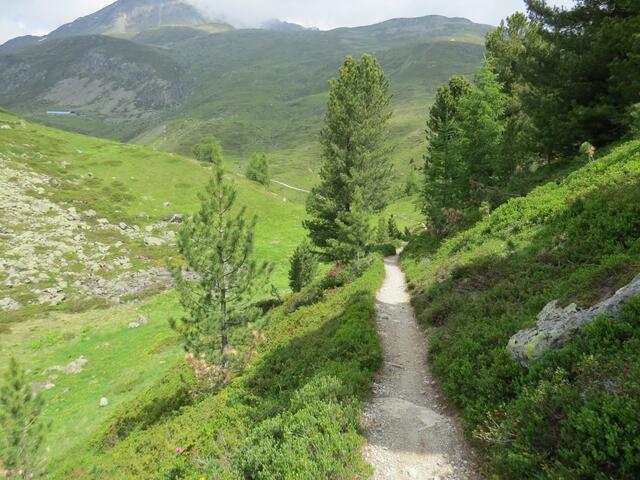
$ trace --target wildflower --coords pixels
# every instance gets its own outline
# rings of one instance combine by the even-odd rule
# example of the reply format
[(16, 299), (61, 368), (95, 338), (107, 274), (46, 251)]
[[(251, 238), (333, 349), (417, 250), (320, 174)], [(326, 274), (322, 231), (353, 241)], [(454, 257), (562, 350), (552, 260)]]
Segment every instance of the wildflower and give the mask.
[(176, 449), (176, 453), (179, 455), (182, 455), (185, 451), (185, 449), (181, 447), (177, 447)]

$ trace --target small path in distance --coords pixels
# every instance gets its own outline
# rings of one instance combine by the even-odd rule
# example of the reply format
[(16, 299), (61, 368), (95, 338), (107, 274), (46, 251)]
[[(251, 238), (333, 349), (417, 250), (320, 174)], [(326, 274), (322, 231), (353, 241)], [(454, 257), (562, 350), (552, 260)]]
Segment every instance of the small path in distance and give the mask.
[(474, 455), (456, 419), (441, 397), (427, 362), (429, 336), (417, 325), (407, 289), (405, 277), (399, 266), (399, 256), (385, 258), (386, 279), (377, 296), (377, 323), (384, 353), (384, 364), (374, 384), (373, 397), (365, 407), (364, 422), (368, 440), (364, 450), (364, 459), (375, 468), (373, 480), (395, 480), (408, 479), (431, 480), (481, 480)]
[(305, 193), (311, 193), (309, 192), (311, 191), (296, 187), (295, 187), (280, 181), (271, 179), (271, 183), (272, 182), (285, 187), (293, 190), (298, 191)]

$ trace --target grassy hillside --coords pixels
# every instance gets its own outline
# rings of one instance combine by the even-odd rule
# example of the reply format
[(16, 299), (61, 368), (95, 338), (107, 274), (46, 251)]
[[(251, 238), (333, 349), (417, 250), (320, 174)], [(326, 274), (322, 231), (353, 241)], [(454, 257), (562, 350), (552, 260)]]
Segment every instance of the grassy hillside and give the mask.
[(526, 370), (513, 360), (505, 348), (510, 337), (519, 330), (533, 326), (539, 311), (549, 302), (558, 298), (563, 306), (573, 302), (586, 308), (604, 299), (631, 280), (640, 269), (640, 142), (630, 142), (559, 180), (534, 189), (527, 197), (512, 199), (470, 229), (440, 244), (424, 236), (413, 241), (402, 260), (409, 277), (419, 321), (434, 332), (430, 358), (447, 395), (461, 410), (469, 431), (488, 455), (491, 471), (503, 478), (636, 478), (640, 468), (638, 399), (640, 380), (638, 349), (640, 313), (638, 302), (631, 304), (622, 320), (601, 319), (561, 350), (549, 353)]
[[(0, 370), (4, 370), (9, 354), (16, 355), (31, 372), (30, 380), (45, 388), (45, 417), (53, 423), (47, 441), (54, 459), (82, 444), (118, 404), (132, 398), (162, 375), (182, 355), (178, 340), (169, 327), (169, 318), (180, 315), (176, 297), (172, 292), (155, 294), (170, 287), (164, 272), (166, 256), (176, 255), (174, 233), (178, 225), (165, 221), (174, 214), (194, 212), (199, 203), (197, 197), (209, 175), (209, 168), (188, 158), (65, 132), (29, 123), (4, 110), (0, 115), (0, 301), (17, 302), (17, 308), (0, 311)], [(259, 257), (277, 263), (272, 282), (280, 289), (287, 289), (287, 258), (304, 235), (301, 223), (304, 213), (303, 203), (287, 201), (283, 196), (230, 173), (239, 191), (239, 204), (247, 205), (249, 214), (259, 216), (256, 252)], [(77, 375), (45, 370), (54, 366), (65, 366), (83, 356), (89, 361)], [(149, 323), (135, 330), (127, 327), (143, 315)], [(110, 409), (100, 409), (97, 404), (102, 396), (109, 398)], [(147, 237), (155, 237), (159, 244), (147, 245)]]
[[(205, 34), (200, 30), (184, 27), (168, 27), (150, 30), (128, 39), (103, 39), (98, 47), (96, 37), (83, 36), (49, 41), (0, 57), (2, 83), (13, 86), (11, 91), (0, 91), (0, 104), (18, 111), (39, 122), (82, 133), (150, 145), (160, 150), (189, 154), (193, 145), (207, 135), (214, 134), (221, 139), (230, 161), (244, 165), (253, 152), (267, 152), (272, 156), (275, 176), (280, 180), (306, 188), (314, 183), (319, 160), (317, 138), (325, 109), (329, 79), (334, 77), (345, 56), (370, 52), (378, 56), (390, 78), (394, 95), (392, 140), (399, 179), (404, 176), (409, 159), (421, 157), (426, 109), (438, 86), (453, 74), (471, 75), (482, 58), (484, 33), (491, 28), (462, 19), (430, 16), (416, 19), (399, 19), (368, 27), (338, 29), (326, 32), (308, 30), (296, 31), (238, 30)], [(92, 77), (85, 68), (97, 54), (104, 56), (112, 71), (105, 75), (110, 85), (87, 83)], [(81, 117), (47, 117), (44, 112), (50, 110), (79, 110)], [(122, 69), (145, 72), (146, 76), (131, 84)]]
[(194, 400), (184, 395), (185, 388), (194, 388), (179, 377), (187, 372), (178, 367), (137, 398), (114, 410), (110, 418), (90, 441), (67, 452), (64, 459), (51, 465), (50, 478), (203, 478), (232, 479), (249, 478), (351, 478), (369, 472), (359, 453), (364, 440), (358, 426), (360, 401), (368, 395), (370, 384), (382, 358), (374, 323), (374, 295), (383, 277), (382, 261), (377, 260), (364, 275), (348, 286), (326, 293), (324, 300), (289, 314), (287, 305), (271, 313), (255, 356), (246, 370), (220, 391)]
[[(89, 448), (91, 440), (123, 403), (134, 401), (168, 372), (182, 355), (181, 343), (169, 326), (169, 319), (182, 314), (165, 272), (165, 259), (176, 254), (174, 233), (179, 225), (168, 220), (176, 214), (194, 212), (199, 205), (198, 196), (208, 177), (210, 168), (189, 158), (57, 130), (26, 121), (0, 109), (0, 307), (10, 306), (0, 312), (0, 372), (4, 369), (9, 355), (15, 355), (30, 370), (29, 379), (42, 390), (46, 401), (45, 418), (52, 424), (45, 443), (50, 449), (49, 457), (55, 466), (65, 457), (72, 463), (84, 454), (100, 455)], [(301, 223), (304, 216), (304, 194), (276, 185), (268, 190), (235, 174), (232, 165), (229, 174), (239, 191), (238, 203), (257, 215), (256, 256), (276, 263), (272, 281), (280, 291), (287, 289), (288, 257), (304, 235)], [(303, 310), (291, 318), (281, 311), (282, 329), (275, 333), (282, 345), (293, 340), (287, 335), (308, 335), (306, 328), (340, 329), (335, 314), (352, 301), (354, 306), (370, 313), (371, 299), (357, 300), (356, 290), (373, 291), (382, 273), (379, 264), (365, 281), (313, 310)], [(389, 206), (401, 227), (414, 225), (418, 218), (410, 198)], [(64, 368), (80, 359), (88, 360), (76, 374), (50, 368)], [(365, 380), (341, 378), (347, 384), (358, 381), (358, 396), (366, 392)], [(169, 395), (184, 400), (185, 391), (179, 381)], [(304, 368), (321, 368), (313, 355)], [(312, 350), (313, 335), (300, 344)], [(129, 326), (142, 318), (147, 322), (136, 329)], [(99, 408), (102, 396), (108, 399), (109, 407)], [(269, 296), (269, 285), (265, 285), (264, 296)], [(277, 397), (283, 405), (289, 398)]]

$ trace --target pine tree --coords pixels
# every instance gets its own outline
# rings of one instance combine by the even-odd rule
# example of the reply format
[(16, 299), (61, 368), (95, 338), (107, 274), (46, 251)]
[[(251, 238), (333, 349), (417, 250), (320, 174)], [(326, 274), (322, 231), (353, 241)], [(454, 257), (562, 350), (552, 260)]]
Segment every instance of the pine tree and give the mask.
[(388, 138), (388, 122), (391, 114), (389, 109), (390, 101), (389, 84), (379, 63), (370, 55), (364, 55), (359, 62), (348, 56), (339, 72), (339, 78), (330, 82), (331, 88), (324, 128), (321, 133), (322, 155), (323, 160), (320, 172), (321, 182), (308, 197), (307, 211), (312, 218), (304, 223), (313, 243), (320, 248), (327, 248), (330, 239), (337, 239), (341, 229), (336, 219), (347, 216), (354, 201), (354, 192), (359, 189), (362, 193), (361, 208), (367, 212), (377, 213), (386, 206), (391, 178), (392, 164), (389, 157)]
[(475, 77), (474, 86), (469, 93), (462, 98), (459, 111), (461, 138), (459, 153), (464, 165), (468, 190), (467, 199), (474, 205), (478, 205), (487, 198), (489, 189), (501, 167), (501, 156), (503, 136), (505, 127), (504, 120), (504, 115), (506, 104), (506, 97), (489, 62), (484, 61)]
[(425, 183), (423, 191), (424, 211), (431, 225), (438, 231), (442, 229), (446, 221), (444, 209), (454, 209), (462, 207), (467, 190), (465, 165), (460, 153), (461, 132), (460, 123), (460, 111), (462, 99), (471, 92), (472, 86), (464, 77), (454, 76), (443, 86), (438, 90), (434, 104), (430, 110), (427, 125), (427, 139), (429, 143), (424, 166)]
[(395, 240), (400, 239), (402, 235), (397, 225), (394, 215), (392, 214), (389, 218), (387, 224), (388, 235), (391, 240)]
[(337, 236), (328, 240), (327, 252), (330, 258), (343, 263), (357, 262), (365, 257), (370, 251), (372, 236), (372, 231), (370, 225), (370, 216), (363, 206), (363, 194), (359, 188), (354, 194), (354, 198), (353, 203), (348, 211), (342, 212), (336, 220), (337, 228)]
[(272, 268), (270, 264), (257, 262), (254, 258), (254, 232), (257, 220), (255, 216), (249, 223), (245, 219), (245, 208), (234, 210), (237, 193), (235, 189), (225, 178), (222, 164), (219, 160), (214, 165), (214, 173), (204, 192), (200, 197), (202, 203), (199, 212), (185, 221), (178, 234), (178, 248), (186, 263), (186, 270), (190, 275), (184, 275), (182, 269), (175, 269), (174, 273), (181, 303), (187, 314), (178, 322), (172, 321), (173, 327), (183, 336), (187, 352), (210, 363), (218, 362), (225, 368), (231, 359), (230, 349), (231, 343), (230, 333), (256, 319), (259, 310), (251, 307), (257, 288), (265, 284)]
[(264, 185), (270, 184), (270, 171), (268, 159), (266, 154), (254, 154), (249, 163), (246, 170), (246, 177), (251, 180)]
[(11, 356), (8, 370), (5, 375), (4, 383), (0, 389), (0, 459), (4, 469), (8, 471), (10, 477), (29, 479), (37, 475), (42, 464), (41, 448), (46, 430), (46, 426), (42, 419), (42, 412), (44, 403), (41, 397), (35, 393), (26, 378), (24, 371), (15, 359)]
[(290, 260), (289, 279), (289, 284), (294, 292), (299, 292), (306, 286), (312, 282), (317, 272), (318, 266), (318, 260), (316, 255), (313, 251), (311, 243), (306, 240), (296, 248)]
[(379, 217), (377, 226), (375, 232), (375, 238), (376, 244), (381, 245), (389, 242), (389, 233), (387, 220), (383, 216)]
[(197, 160), (205, 162), (214, 163), (223, 159), (223, 150), (220, 141), (214, 137), (211, 137), (203, 143), (197, 144), (193, 147), (193, 155)]

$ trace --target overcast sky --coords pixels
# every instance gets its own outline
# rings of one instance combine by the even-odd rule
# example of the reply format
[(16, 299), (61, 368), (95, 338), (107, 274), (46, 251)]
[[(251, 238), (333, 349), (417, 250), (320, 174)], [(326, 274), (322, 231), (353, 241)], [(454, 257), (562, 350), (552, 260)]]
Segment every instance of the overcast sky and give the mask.
[[(518, 10), (524, 11), (524, 4), (521, 0), (299, 0), (191, 0), (218, 18), (222, 18), (236, 26), (254, 26), (266, 20), (274, 18), (325, 29), (346, 26), (366, 25), (396, 17), (413, 17), (435, 14), (465, 17), (480, 23), (497, 24), (499, 20)], [(0, 0), (0, 44), (14, 37), (24, 35), (43, 35), (65, 23), (72, 21), (78, 17), (90, 14), (115, 1), (113, 0)], [(574, 0), (551, 0), (555, 4), (569, 6), (573, 4)]]

